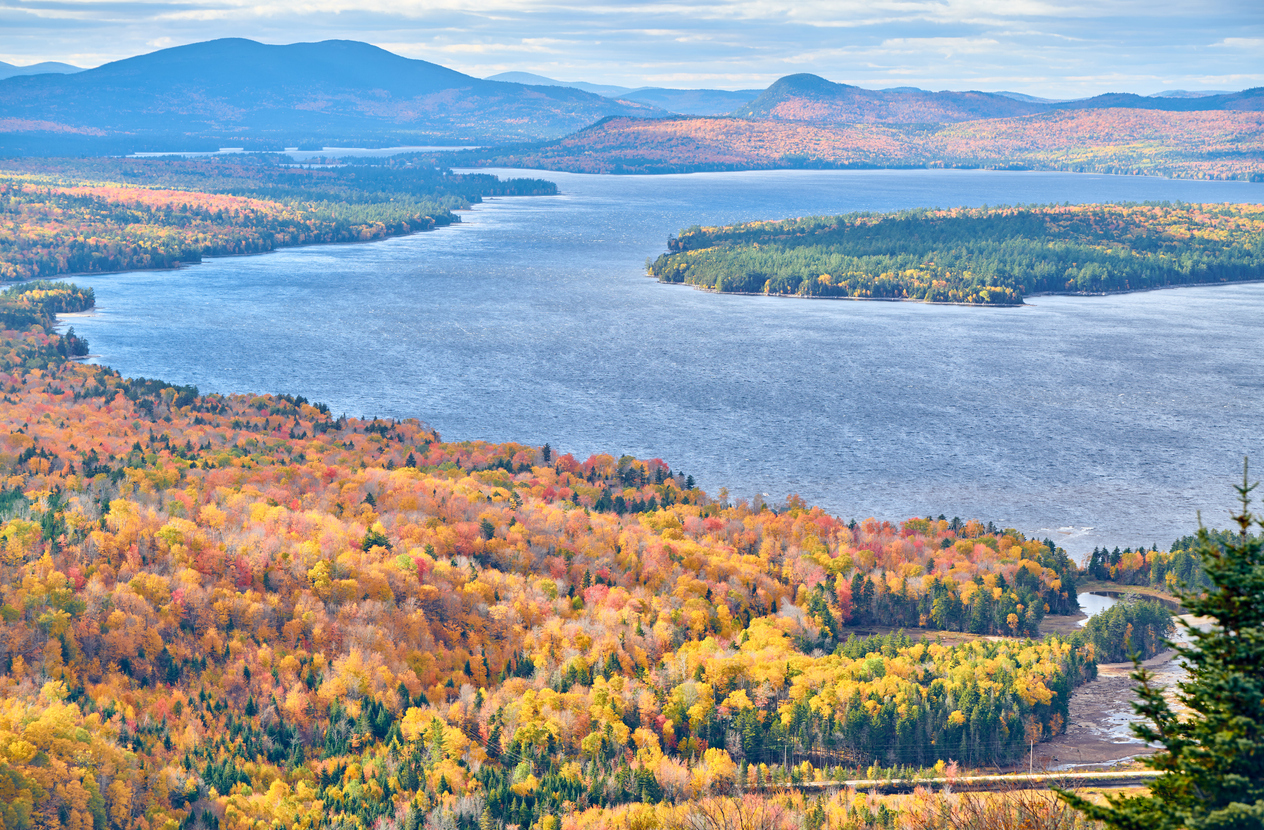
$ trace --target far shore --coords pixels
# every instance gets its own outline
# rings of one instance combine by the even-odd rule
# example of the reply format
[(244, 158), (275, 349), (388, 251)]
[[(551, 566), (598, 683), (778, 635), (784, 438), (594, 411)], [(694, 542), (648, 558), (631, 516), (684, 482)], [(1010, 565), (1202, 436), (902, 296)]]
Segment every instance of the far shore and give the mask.
[(1173, 289), (1211, 286), (1216, 287), (1222, 286), (1263, 283), (1264, 279), (1241, 280), (1210, 282), (1191, 282), (1113, 291), (1087, 292), (1038, 292), (1027, 295), (1023, 299), (1047, 296), (1073, 296), (1092, 297), (1141, 293)]
[(661, 285), (686, 287), (706, 293), (718, 295), (737, 296), (764, 297), (786, 299), (871, 302), (912, 303), (927, 305), (958, 306), (977, 308), (1020, 308), (1026, 306), (1026, 303), (987, 304), (917, 299), (910, 298), (862, 297), (830, 296), (809, 296), (794, 294), (774, 294), (759, 292), (722, 291), (688, 283), (674, 283), (660, 280), (649, 273), (645, 275)]
[(706, 293), (721, 295), (780, 298), (785, 299), (907, 303), (943, 306), (958, 306), (974, 308), (1027, 308), (1034, 307), (1025, 300), (1040, 297), (1099, 297), (1140, 293), (1181, 288), (1210, 287), (1264, 283), (1264, 279), (1183, 283), (1114, 291), (1088, 292), (1038, 292), (1026, 295), (1022, 303), (970, 303), (951, 301), (928, 300), (913, 298), (832, 296), (788, 294), (775, 294), (759, 292), (725, 291), (683, 282), (678, 283), (665, 281), (647, 273), (647, 277), (662, 285), (686, 287)]
[[(455, 216), (453, 222), (424, 229), (386, 235), (366, 240), (354, 239), (319, 242), (308, 242), (277, 245), (271, 249), (253, 252), (207, 255), (198, 260), (188, 261), (178, 261), (169, 266), (141, 267), (59, 273), (52, 275), (43, 275), (7, 282), (0, 282), (0, 289), (36, 280), (59, 280), (68, 278), (140, 272), (174, 271), (203, 264), (209, 260), (261, 256), (286, 250), (337, 245), (362, 245), (436, 231), (461, 224), (460, 216)], [(469, 209), (454, 209), (454, 213)], [(485, 199), (503, 197), (484, 197)]]
[(1180, 599), (1172, 594), (1150, 586), (1142, 586), (1124, 585), (1119, 583), (1092, 579), (1077, 580), (1077, 593), (1135, 594), (1156, 599), (1175, 607), (1180, 607)]

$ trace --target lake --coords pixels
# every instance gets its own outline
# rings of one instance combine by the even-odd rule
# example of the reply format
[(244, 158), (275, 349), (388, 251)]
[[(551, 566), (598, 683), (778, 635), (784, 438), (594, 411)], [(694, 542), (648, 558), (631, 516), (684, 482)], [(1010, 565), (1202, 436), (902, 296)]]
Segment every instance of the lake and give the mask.
[(493, 199), (464, 214), (461, 226), (374, 243), (307, 247), (251, 257), (214, 259), (185, 269), (79, 277), (96, 289), (98, 312), (73, 321), (100, 361), (124, 372), (222, 392), (288, 392), (328, 403), (336, 413), (423, 419), (446, 438), (544, 443), (582, 458), (598, 452), (662, 458), (714, 495), (725, 486), (734, 498), (764, 493), (773, 504), (793, 492), (844, 517), (970, 516), (1054, 539), (1077, 555), (1097, 545), (1166, 545), (1195, 528), (1198, 510), (1211, 525), (1225, 526), (1244, 454), (1264, 458), (1264, 283), (1192, 288), (1100, 297), (1038, 297), (1020, 309), (711, 295), (645, 278), (644, 261), (664, 251), (667, 235), (694, 224), (911, 207), (1125, 200), (1259, 201), (1262, 185), (1067, 174), (924, 171), (777, 171), (646, 177), (605, 177), (530, 172), (559, 182), (561, 196)]

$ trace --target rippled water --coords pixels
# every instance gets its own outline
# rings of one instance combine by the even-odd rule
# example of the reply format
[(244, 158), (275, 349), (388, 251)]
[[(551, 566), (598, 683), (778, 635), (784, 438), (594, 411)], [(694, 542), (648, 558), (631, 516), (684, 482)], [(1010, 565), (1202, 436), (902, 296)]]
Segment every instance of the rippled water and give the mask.
[(217, 391), (290, 392), (329, 403), (336, 413), (423, 418), (448, 438), (549, 443), (581, 457), (598, 452), (663, 458), (714, 494), (725, 485), (736, 498), (765, 492), (774, 503), (792, 491), (845, 517), (972, 516), (1058, 539), (1073, 553), (1107, 545), (1167, 544), (1196, 526), (1195, 511), (1223, 525), (1243, 455), (1264, 450), (1264, 284), (1182, 289), (1094, 298), (1040, 297), (1024, 308), (1002, 309), (720, 296), (657, 284), (644, 276), (644, 260), (663, 251), (666, 236), (688, 225), (844, 211), (1031, 202), (1130, 200), (1259, 201), (1261, 185), (1061, 174), (944, 171), (776, 172), (657, 177), (590, 177), (551, 173), (563, 196), (490, 200), (467, 213), (459, 227), (369, 244), (308, 247), (253, 257), (216, 259), (187, 269), (79, 278), (96, 287), (99, 311), (75, 322), (101, 361), (123, 371)]

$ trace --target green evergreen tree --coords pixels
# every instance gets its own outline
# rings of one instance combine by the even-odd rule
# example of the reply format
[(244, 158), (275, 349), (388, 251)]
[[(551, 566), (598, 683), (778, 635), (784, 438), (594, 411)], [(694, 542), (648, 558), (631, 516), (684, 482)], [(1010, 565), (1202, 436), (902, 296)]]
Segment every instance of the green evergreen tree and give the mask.
[(1133, 726), (1136, 736), (1164, 747), (1145, 762), (1161, 773), (1146, 796), (1110, 798), (1108, 805), (1098, 805), (1064, 791), (1059, 795), (1088, 816), (1122, 830), (1218, 830), (1264, 828), (1264, 540), (1249, 533), (1253, 525), (1264, 525), (1264, 518), (1250, 512), (1251, 485), (1244, 469), (1243, 483), (1238, 489), (1242, 510), (1234, 518), (1241, 532), (1233, 539), (1219, 546), (1205, 528), (1199, 531), (1198, 551), (1212, 588), (1204, 593), (1181, 592), (1182, 604), (1192, 615), (1210, 618), (1214, 623), (1205, 631), (1181, 621), (1191, 642), (1175, 648), (1188, 667), (1189, 678), (1179, 685), (1177, 698), (1191, 713), (1185, 718), (1174, 712), (1152, 681), (1152, 675), (1138, 664), (1134, 677), (1141, 683), (1136, 711), (1148, 722)]

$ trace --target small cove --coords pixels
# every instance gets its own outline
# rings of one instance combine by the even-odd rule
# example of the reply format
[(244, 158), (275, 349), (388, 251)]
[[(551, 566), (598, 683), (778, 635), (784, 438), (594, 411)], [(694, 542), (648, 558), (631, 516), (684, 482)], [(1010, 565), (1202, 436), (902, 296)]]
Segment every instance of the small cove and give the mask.
[(1108, 609), (1117, 603), (1120, 599), (1098, 593), (1079, 593), (1078, 599), (1082, 612), (1087, 615), (1085, 619), (1079, 621), (1078, 626), (1085, 627), (1091, 618)]

